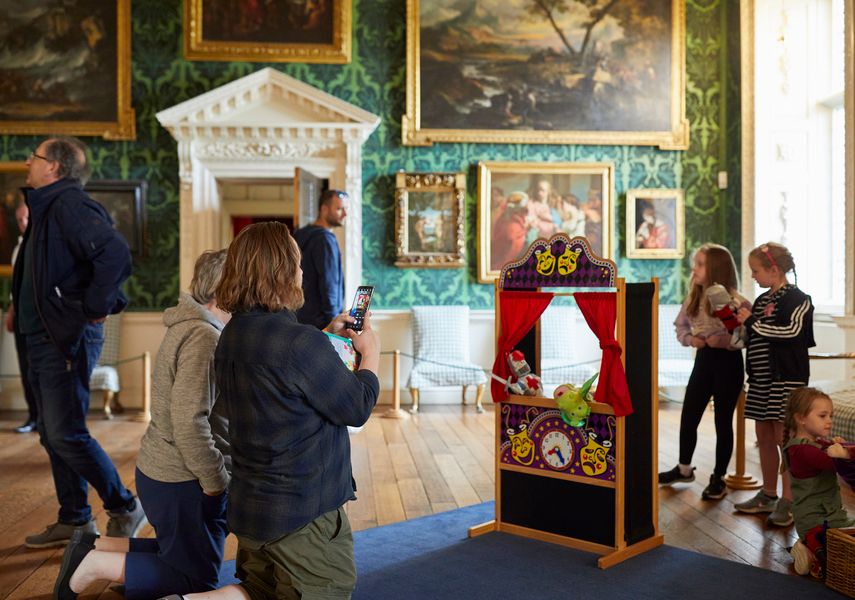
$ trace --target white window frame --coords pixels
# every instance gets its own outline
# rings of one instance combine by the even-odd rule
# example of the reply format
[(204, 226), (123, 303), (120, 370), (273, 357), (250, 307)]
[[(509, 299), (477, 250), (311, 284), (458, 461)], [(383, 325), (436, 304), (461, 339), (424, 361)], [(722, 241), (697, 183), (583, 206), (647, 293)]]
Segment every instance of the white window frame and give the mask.
[[(741, 73), (742, 169), (742, 247), (744, 255), (759, 242), (755, 238), (755, 182), (756, 178), (755, 135), (755, 0), (744, 0), (740, 4)], [(855, 327), (855, 122), (855, 89), (855, 74), (855, 24), (855, 0), (844, 0), (845, 36), (844, 46), (845, 56), (845, 80), (844, 84), (846, 163), (845, 188), (846, 201), (845, 216), (845, 278), (844, 314), (833, 319), (840, 325), (849, 328)], [(753, 297), (753, 286), (747, 260), (742, 260), (742, 275), (743, 289), (749, 297)]]

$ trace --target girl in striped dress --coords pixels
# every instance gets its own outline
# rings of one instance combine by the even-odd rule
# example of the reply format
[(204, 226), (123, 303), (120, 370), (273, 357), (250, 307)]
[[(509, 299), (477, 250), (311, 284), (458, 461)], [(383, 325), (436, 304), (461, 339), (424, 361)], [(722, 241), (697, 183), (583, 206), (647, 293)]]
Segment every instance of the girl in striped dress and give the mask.
[(780, 461), (779, 449), (783, 441), (785, 403), (790, 391), (808, 385), (809, 376), (808, 348), (815, 346), (812, 319), (814, 309), (809, 296), (787, 281), (787, 273), (795, 270), (794, 260), (788, 249), (780, 244), (770, 242), (753, 249), (748, 256), (752, 276), (760, 287), (769, 289), (756, 299), (751, 310), (742, 308), (736, 316), (745, 326), (748, 337), (747, 353), (748, 389), (744, 416), (755, 421), (763, 483), (762, 489), (751, 499), (734, 505), (737, 510), (747, 513), (769, 513), (767, 524), (785, 527), (792, 524), (792, 497), (788, 473), (782, 473), (782, 498), (777, 497), (777, 483)]

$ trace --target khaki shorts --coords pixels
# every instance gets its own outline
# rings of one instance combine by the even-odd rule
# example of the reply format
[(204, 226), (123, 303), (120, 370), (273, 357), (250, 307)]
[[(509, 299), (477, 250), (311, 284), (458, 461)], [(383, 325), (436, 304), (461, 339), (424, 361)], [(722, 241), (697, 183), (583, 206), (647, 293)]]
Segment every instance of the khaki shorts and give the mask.
[(341, 507), (322, 515), (303, 527), (269, 543), (263, 544), (238, 536), (239, 543), (236, 560), (237, 577), (241, 580), (241, 585), (253, 600), (284, 599), (323, 600), (349, 599), (356, 583), (356, 571), (354, 559), (352, 531), (345, 510)]

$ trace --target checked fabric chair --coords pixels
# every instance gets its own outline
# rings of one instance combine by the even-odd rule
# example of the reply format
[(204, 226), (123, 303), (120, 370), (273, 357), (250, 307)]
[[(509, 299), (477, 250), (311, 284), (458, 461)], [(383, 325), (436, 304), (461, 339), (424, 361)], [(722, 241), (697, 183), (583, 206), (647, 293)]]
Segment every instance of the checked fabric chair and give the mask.
[(119, 360), (120, 334), (122, 318), (120, 314), (108, 317), (104, 325), (104, 344), (97, 364), (93, 370), (90, 379), (90, 391), (98, 390), (103, 391), (103, 411), (106, 419), (111, 419), (113, 411), (121, 414), (125, 408), (120, 404), (117, 395), (121, 389), (119, 375), (116, 364)]
[(413, 398), (411, 412), (416, 413), (419, 407), (419, 392), (422, 388), (446, 386), (462, 386), (462, 404), (465, 404), (466, 389), (470, 385), (477, 385), (476, 400), (476, 412), (483, 412), (482, 398), (487, 379), (482, 367), (470, 362), (469, 343), (469, 306), (417, 306), (412, 308), (414, 363), (407, 385)]
[(593, 336), (576, 306), (550, 305), (541, 316), (541, 347), (540, 375), (545, 388), (567, 383), (580, 385), (600, 369), (600, 357), (596, 356), (593, 360), (587, 360), (581, 357), (578, 351), (579, 338), (584, 331), (588, 336)]
[(658, 379), (660, 396), (668, 400), (682, 401), (686, 386), (694, 365), (694, 348), (682, 346), (676, 338), (674, 322), (678, 316), (681, 306), (680, 304), (660, 304), (659, 309), (658, 354)]

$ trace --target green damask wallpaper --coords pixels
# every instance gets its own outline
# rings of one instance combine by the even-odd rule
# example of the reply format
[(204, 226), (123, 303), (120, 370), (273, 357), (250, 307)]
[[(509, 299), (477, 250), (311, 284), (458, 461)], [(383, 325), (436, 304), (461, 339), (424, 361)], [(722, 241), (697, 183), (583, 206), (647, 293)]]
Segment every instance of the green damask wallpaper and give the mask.
[[(353, 62), (348, 65), (263, 64), (184, 61), (182, 54), (182, 4), (180, 0), (138, 0), (133, 3), (133, 103), (137, 116), (137, 141), (111, 142), (89, 137), (94, 179), (147, 179), (148, 253), (137, 260), (127, 290), (134, 310), (158, 310), (174, 304), (178, 293), (178, 168), (175, 141), (157, 124), (155, 113), (268, 65), (383, 117), (381, 125), (364, 146), (363, 248), (364, 282), (376, 285), (375, 307), (388, 309), (407, 308), (414, 304), (448, 304), (465, 302), (475, 309), (492, 307), (492, 286), (476, 284), (475, 233), (477, 215), (475, 166), (479, 160), (554, 161), (613, 161), (616, 165), (615, 233), (618, 253), (624, 254), (624, 190), (634, 187), (683, 187), (686, 191), (687, 248), (691, 249), (709, 240), (739, 249), (739, 80), (738, 4), (722, 0), (687, 0), (687, 113), (691, 126), (691, 146), (686, 152), (662, 151), (648, 147), (443, 144), (427, 148), (402, 147), (400, 125), (405, 99), (405, 0), (354, 0)], [(416, 270), (394, 268), (394, 175), (400, 168), (409, 171), (466, 171), (468, 180), (467, 217), (468, 268), (451, 270)], [(678, 302), (685, 290), (690, 260), (629, 260), (617, 257), (620, 273), (631, 281), (660, 276), (662, 301)], [(23, 160), (38, 143), (37, 137), (0, 135), (0, 161)], [(723, 192), (716, 187), (716, 172), (728, 169), (732, 186)]]

